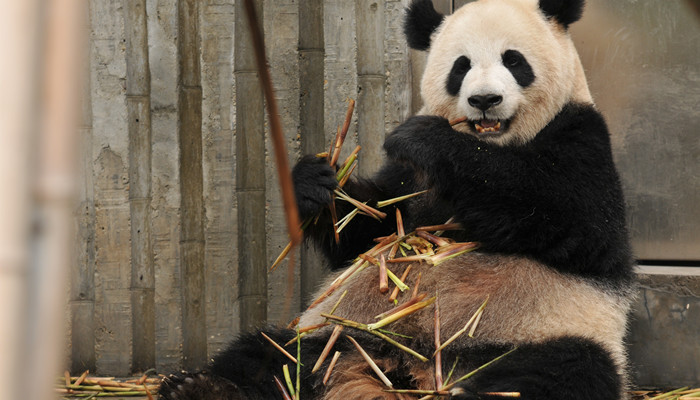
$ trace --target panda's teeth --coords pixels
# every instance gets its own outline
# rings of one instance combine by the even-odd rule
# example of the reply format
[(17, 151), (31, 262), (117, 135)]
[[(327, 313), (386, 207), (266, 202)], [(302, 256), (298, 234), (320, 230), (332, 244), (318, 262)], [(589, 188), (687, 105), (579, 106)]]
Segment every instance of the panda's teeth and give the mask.
[(501, 125), (500, 121), (498, 122), (497, 122), (495, 126), (486, 128), (482, 127), (482, 126), (476, 122), (475, 127), (478, 133), (491, 132), (499, 132), (501, 127)]

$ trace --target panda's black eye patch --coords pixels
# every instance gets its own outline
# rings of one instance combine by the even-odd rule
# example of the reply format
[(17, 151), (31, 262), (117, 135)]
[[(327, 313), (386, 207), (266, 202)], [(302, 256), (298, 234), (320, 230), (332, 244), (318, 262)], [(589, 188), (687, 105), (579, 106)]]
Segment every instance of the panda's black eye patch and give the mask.
[(507, 50), (502, 56), (502, 63), (511, 73), (519, 85), (523, 87), (527, 87), (533, 83), (535, 79), (535, 76), (531, 66), (527, 61), (523, 54), (516, 50)]
[(460, 56), (454, 63), (448, 77), (447, 86), (447, 90), (450, 95), (455, 96), (459, 93), (465, 76), (471, 68), (471, 61), (465, 56)]

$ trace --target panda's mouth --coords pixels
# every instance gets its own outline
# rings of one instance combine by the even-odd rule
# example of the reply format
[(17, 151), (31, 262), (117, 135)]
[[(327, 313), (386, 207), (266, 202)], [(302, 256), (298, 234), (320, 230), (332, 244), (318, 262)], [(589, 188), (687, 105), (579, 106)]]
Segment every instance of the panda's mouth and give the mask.
[(508, 120), (502, 120), (482, 119), (480, 120), (470, 120), (469, 124), (474, 131), (481, 136), (496, 136), (501, 134), (507, 129), (508, 125)]

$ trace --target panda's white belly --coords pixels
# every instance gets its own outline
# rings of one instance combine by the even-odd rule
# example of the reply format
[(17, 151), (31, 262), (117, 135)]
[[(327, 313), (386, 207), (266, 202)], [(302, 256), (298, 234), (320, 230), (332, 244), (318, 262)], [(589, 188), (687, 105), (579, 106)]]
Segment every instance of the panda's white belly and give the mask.
[[(463, 335), (457, 340), (466, 346), (485, 342), (506, 343), (531, 343), (566, 335), (580, 336), (596, 341), (611, 352), (618, 366), (626, 365), (623, 343), (630, 300), (629, 294), (615, 294), (582, 279), (561, 274), (535, 261), (516, 257), (470, 253), (436, 266), (414, 263), (406, 282), (412, 288), (420, 271), (422, 275), (418, 291), (430, 297), (438, 295), (441, 315), (441, 336), (444, 341), (462, 328), (487, 297), (489, 299), (473, 338)], [(389, 294), (380, 294), (378, 282), (378, 267), (369, 267), (355, 276), (317, 306), (305, 312), (299, 322), (301, 327), (317, 324), (325, 320), (320, 314), (329, 312), (345, 290), (349, 292), (335, 311), (335, 315), (362, 323), (376, 322), (375, 316), (394, 307), (388, 300)], [(386, 329), (412, 336), (433, 336), (434, 315), (432, 306), (391, 324)], [(399, 277), (407, 265), (390, 264), (392, 271)], [(398, 297), (399, 304), (409, 300), (412, 290), (408, 290)], [(331, 277), (317, 295), (323, 293), (335, 277)]]

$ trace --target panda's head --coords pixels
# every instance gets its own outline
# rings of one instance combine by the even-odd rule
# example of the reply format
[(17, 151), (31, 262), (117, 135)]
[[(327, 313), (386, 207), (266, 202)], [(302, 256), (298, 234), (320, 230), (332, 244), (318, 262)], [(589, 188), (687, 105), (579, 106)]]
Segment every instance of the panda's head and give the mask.
[(421, 114), (439, 115), (451, 119), (467, 117), (467, 122), (456, 125), (455, 129), (499, 145), (524, 143), (532, 139), (569, 102), (592, 103), (582, 66), (568, 32), (568, 26), (580, 18), (585, 0), (479, 0), (467, 4), (448, 17), (436, 12), (430, 0), (414, 0), (406, 12), (405, 31), (410, 46), (415, 49), (429, 51), (421, 86), (424, 104)]

